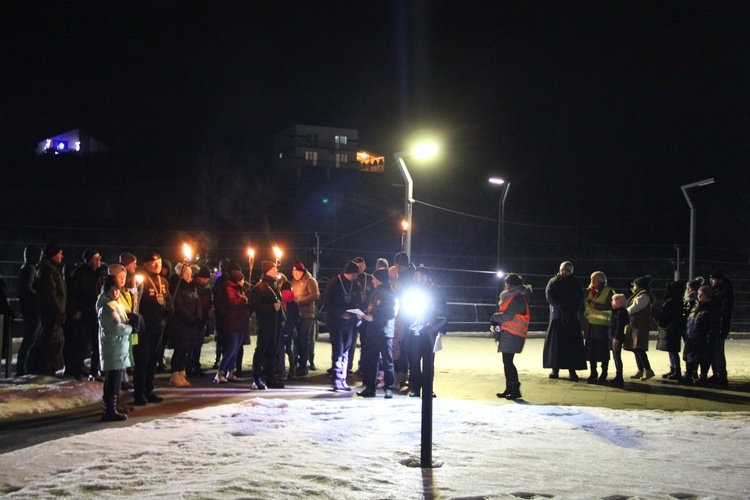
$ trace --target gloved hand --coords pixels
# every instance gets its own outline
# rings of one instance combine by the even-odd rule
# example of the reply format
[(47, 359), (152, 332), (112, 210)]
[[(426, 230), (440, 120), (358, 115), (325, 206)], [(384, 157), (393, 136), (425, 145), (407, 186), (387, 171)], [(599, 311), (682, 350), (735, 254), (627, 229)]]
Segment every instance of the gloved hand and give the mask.
[(140, 316), (136, 315), (131, 315), (131, 316), (128, 321), (128, 322), (133, 329), (132, 333), (134, 334), (139, 333), (140, 327)]

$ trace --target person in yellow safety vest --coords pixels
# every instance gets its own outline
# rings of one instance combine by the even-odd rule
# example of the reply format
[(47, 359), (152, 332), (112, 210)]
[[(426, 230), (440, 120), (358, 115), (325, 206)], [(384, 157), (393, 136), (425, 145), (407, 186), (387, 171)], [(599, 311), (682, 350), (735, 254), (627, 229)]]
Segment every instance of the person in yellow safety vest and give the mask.
[(521, 353), (525, 343), (530, 320), (530, 312), (528, 300), (532, 292), (531, 285), (524, 285), (522, 277), (516, 274), (513, 273), (506, 275), (504, 289), (499, 298), (498, 312), (494, 313), (491, 319), (491, 325), (494, 337), (498, 345), (498, 352), (502, 353), (506, 386), (505, 390), (501, 393), (497, 393), (497, 397), (512, 400), (521, 399), (520, 386), (518, 372), (513, 361), (515, 354)]
[[(587, 380), (589, 384), (602, 384), (606, 382), (609, 362), (609, 348), (608, 333), (612, 311), (611, 300), (616, 291), (607, 286), (607, 277), (603, 272), (597, 271), (591, 274), (591, 280), (583, 301), (583, 318), (582, 325), (586, 359), (590, 363), (591, 373)], [(601, 363), (601, 374), (597, 374), (597, 363)]]

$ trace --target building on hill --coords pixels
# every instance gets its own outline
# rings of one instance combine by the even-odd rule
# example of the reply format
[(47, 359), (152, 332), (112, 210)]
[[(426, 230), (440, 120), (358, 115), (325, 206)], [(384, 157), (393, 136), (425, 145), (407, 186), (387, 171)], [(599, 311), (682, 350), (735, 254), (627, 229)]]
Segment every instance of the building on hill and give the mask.
[(48, 155), (74, 155), (82, 157), (90, 154), (103, 153), (109, 153), (109, 148), (83, 130), (79, 129), (75, 129), (46, 138), (37, 144), (36, 153), (37, 156)]
[(297, 179), (311, 175), (329, 177), (335, 172), (347, 171), (384, 172), (384, 157), (359, 150), (357, 129), (303, 125), (295, 125), (273, 135), (273, 166), (275, 171), (292, 171)]

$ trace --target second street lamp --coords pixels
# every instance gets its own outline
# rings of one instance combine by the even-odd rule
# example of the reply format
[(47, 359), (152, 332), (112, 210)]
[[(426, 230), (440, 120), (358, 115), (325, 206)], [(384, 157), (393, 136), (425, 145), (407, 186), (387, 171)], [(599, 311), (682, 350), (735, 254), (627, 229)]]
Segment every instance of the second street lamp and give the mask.
[(504, 204), (510, 187), (510, 183), (501, 178), (493, 177), (489, 179), (489, 183), (501, 186), (502, 191), (499, 203), (498, 220), (498, 232), (497, 251), (496, 270), (498, 274), (498, 277), (501, 277), (501, 259), (503, 258), (504, 242)]
[(695, 228), (696, 224), (695, 215), (695, 207), (690, 198), (687, 192), (688, 189), (695, 187), (700, 187), (712, 184), (715, 182), (714, 178), (709, 178), (704, 180), (680, 186), (690, 209), (689, 261), (688, 278), (691, 281), (694, 277), (694, 272), (695, 258), (694, 254), (695, 244)]

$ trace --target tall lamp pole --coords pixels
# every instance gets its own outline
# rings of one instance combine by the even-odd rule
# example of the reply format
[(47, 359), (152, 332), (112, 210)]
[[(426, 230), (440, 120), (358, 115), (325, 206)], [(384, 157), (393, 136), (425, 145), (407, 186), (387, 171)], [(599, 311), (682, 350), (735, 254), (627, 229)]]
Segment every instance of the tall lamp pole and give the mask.
[(690, 210), (690, 224), (689, 247), (689, 258), (688, 279), (690, 280), (694, 279), (694, 273), (695, 257), (694, 253), (695, 247), (695, 230), (696, 222), (695, 207), (690, 198), (687, 192), (688, 189), (695, 187), (701, 187), (715, 183), (715, 178), (709, 178), (704, 180), (680, 186)]
[(430, 142), (421, 144), (410, 150), (394, 153), (394, 156), (399, 166), (400, 170), (405, 182), (405, 212), (406, 232), (404, 246), (404, 251), (411, 261), (412, 221), (412, 212), (414, 200), (413, 197), (413, 180), (407, 168), (404, 158), (406, 156), (413, 156), (419, 158), (426, 159), (434, 156), (438, 150), (437, 144)]
[(493, 177), (489, 179), (490, 184), (501, 185), (503, 190), (499, 202), (498, 225), (497, 255), (496, 270), (499, 274), (501, 270), (501, 260), (503, 256), (504, 226), (504, 207), (506, 198), (510, 187), (510, 183), (501, 178)]
[(396, 160), (399, 166), (400, 170), (405, 182), (405, 205), (404, 209), (406, 228), (404, 245), (404, 251), (409, 258), (410, 263), (411, 261), (411, 246), (412, 224), (413, 192), (413, 181), (404, 160), (404, 156), (410, 154), (410, 151), (402, 151), (394, 154)]

